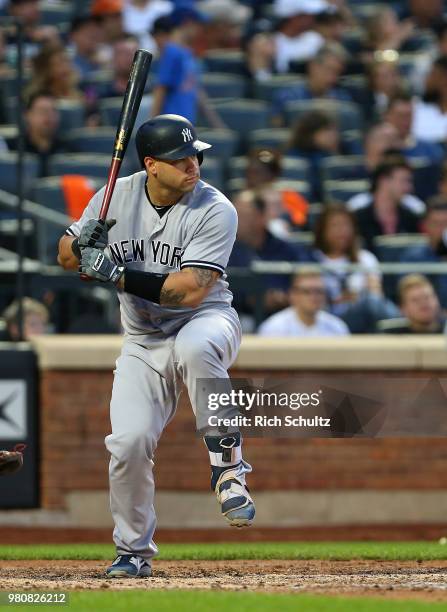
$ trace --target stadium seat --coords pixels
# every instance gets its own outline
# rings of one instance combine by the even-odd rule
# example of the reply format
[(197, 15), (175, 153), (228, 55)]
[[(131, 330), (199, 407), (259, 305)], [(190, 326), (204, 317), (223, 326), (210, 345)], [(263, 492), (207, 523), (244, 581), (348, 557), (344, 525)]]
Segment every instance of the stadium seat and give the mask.
[(264, 147), (276, 149), (283, 149), (286, 145), (290, 138), (290, 129), (286, 128), (272, 128), (270, 129), (258, 129), (250, 132), (248, 138), (250, 149), (255, 148)]
[(70, 2), (54, 1), (48, 2), (42, 2), (40, 8), (40, 24), (45, 25), (58, 26), (62, 23), (68, 23), (72, 20), (74, 9), (73, 3)]
[(93, 90), (94, 94), (100, 98), (104, 98), (112, 85), (113, 79), (112, 72), (99, 70), (89, 74), (83, 77), (79, 84), (80, 87), (85, 93)]
[(221, 72), (241, 75), (245, 74), (245, 59), (242, 51), (224, 50), (210, 50), (204, 56), (204, 63), (206, 71), (214, 73), (218, 73)]
[[(102, 125), (116, 127), (118, 123), (121, 111), (123, 99), (119, 96), (117, 97), (105, 98), (99, 101), (99, 111)], [(150, 114), (151, 96), (144, 95), (142, 99), (135, 123), (133, 132), (135, 133), (138, 128), (143, 122), (147, 120)]]
[(293, 191), (300, 194), (309, 201), (310, 200), (311, 190), (309, 183), (305, 181), (292, 180), (286, 179), (282, 179), (275, 181), (272, 185), (273, 188), (282, 191)]
[(113, 150), (116, 134), (116, 128), (107, 126), (95, 128), (80, 128), (70, 131), (66, 136), (65, 141), (70, 151), (84, 153), (98, 153), (111, 154)]
[[(374, 250), (379, 260), (386, 263), (398, 263), (403, 261), (402, 256), (405, 250), (410, 246), (414, 246), (426, 244), (428, 240), (426, 235), (421, 234), (394, 234), (396, 235), (376, 236), (373, 240)], [(395, 274), (384, 274), (383, 281), (383, 289), (386, 296), (395, 301), (397, 297), (397, 288), (401, 275)]]
[[(310, 195), (310, 185), (305, 181), (300, 181), (284, 179), (276, 180), (272, 185), (272, 187), (281, 191), (294, 191), (300, 194), (309, 201)], [(245, 178), (241, 177), (230, 178), (226, 183), (225, 192), (231, 196), (247, 188), (246, 185)]]
[(244, 156), (237, 156), (239, 157), (234, 157), (228, 161), (227, 167), (227, 171), (229, 179), (238, 178), (245, 178), (245, 172), (248, 162), (247, 158)]
[(289, 180), (307, 181), (309, 174), (309, 165), (306, 159), (300, 159), (292, 157), (283, 157), (282, 162), (282, 167), (281, 178)]
[(236, 131), (224, 129), (199, 128), (198, 130), (199, 138), (204, 141), (212, 145), (212, 149), (211, 149), (205, 153), (206, 157), (218, 157), (226, 161), (232, 158), (235, 154), (237, 150), (239, 141), (239, 136)]
[(364, 147), (364, 136), (362, 130), (353, 129), (341, 132), (341, 139), (342, 147), (349, 151), (352, 151), (352, 154), (362, 154)]
[(314, 240), (314, 233), (310, 231), (296, 231), (289, 234), (286, 239), (287, 241), (297, 245), (308, 246), (312, 244)]
[(255, 97), (264, 101), (271, 102), (275, 93), (280, 89), (284, 89), (284, 87), (296, 85), (304, 82), (304, 78), (297, 75), (285, 74), (287, 75), (276, 75), (264, 81), (258, 81), (254, 86)]
[(205, 73), (201, 79), (201, 83), (209, 98), (244, 98), (247, 92), (247, 79), (239, 75), (228, 73)]
[[(282, 170), (281, 179), (296, 181), (307, 181), (309, 170), (308, 162), (305, 160), (288, 157), (284, 157), (282, 161)], [(229, 179), (240, 178), (244, 178), (248, 161), (246, 156), (239, 156), (230, 160), (227, 167)]]
[(363, 156), (332, 156), (322, 160), (321, 164), (322, 178), (327, 181), (342, 180), (349, 180), (368, 179), (368, 173), (365, 167)]
[(287, 124), (291, 126), (303, 115), (311, 111), (317, 110), (325, 112), (334, 117), (337, 121), (341, 131), (356, 129), (360, 131), (363, 127), (363, 120), (360, 109), (355, 103), (344, 101), (321, 99), (315, 99), (311, 100), (294, 100), (286, 103), (285, 108)]
[(409, 246), (417, 246), (427, 244), (428, 240), (426, 235), (415, 233), (417, 234), (400, 234), (380, 236), (376, 236), (373, 240), (375, 251), (380, 261), (392, 263), (402, 261), (402, 254)]
[(240, 99), (218, 102), (214, 103), (214, 107), (226, 125), (231, 129), (236, 131), (240, 134), (242, 147), (247, 145), (250, 131), (257, 129), (268, 128), (269, 108), (266, 102), (255, 100)]
[[(31, 191), (31, 196), (34, 201), (55, 211), (65, 214), (67, 214), (65, 199), (61, 184), (61, 176), (52, 176), (36, 179), (33, 183)], [(96, 191), (103, 187), (104, 181), (90, 177), (90, 182), (93, 190)]]
[(416, 157), (406, 159), (413, 169), (414, 191), (424, 201), (433, 196), (437, 193), (441, 172), (440, 165), (432, 163), (428, 158), (422, 157)]
[[(71, 153), (69, 154), (56, 154), (51, 156), (49, 160), (49, 174), (53, 176), (68, 174), (77, 174), (101, 179), (104, 183), (107, 179), (108, 173), (111, 161), (111, 155), (79, 153)], [(125, 176), (129, 174), (128, 161), (125, 157), (119, 176)]]
[(326, 201), (346, 203), (349, 199), (355, 195), (369, 190), (370, 184), (368, 180), (353, 180), (349, 181), (345, 180), (331, 180), (323, 182), (323, 188)]
[(210, 184), (218, 189), (223, 191), (224, 187), (224, 181), (222, 164), (220, 160), (214, 159), (209, 157), (205, 157), (200, 169), (201, 178), (206, 182), (209, 182)]
[[(16, 194), (17, 192), (17, 153), (13, 152), (0, 152), (0, 189)], [(39, 166), (37, 157), (27, 153), (24, 158), (24, 167), (23, 171), (24, 191), (26, 196), (33, 181), (37, 176), (39, 170)]]
[(83, 127), (85, 119), (85, 105), (81, 101), (63, 100), (57, 100), (57, 106), (60, 116), (60, 130), (63, 134), (73, 129)]

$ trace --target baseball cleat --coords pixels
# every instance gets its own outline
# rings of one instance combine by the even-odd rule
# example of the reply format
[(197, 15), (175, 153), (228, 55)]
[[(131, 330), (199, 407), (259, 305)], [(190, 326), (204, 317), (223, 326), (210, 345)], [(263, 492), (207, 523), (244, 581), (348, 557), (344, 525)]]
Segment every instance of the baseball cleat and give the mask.
[(129, 554), (125, 555), (119, 555), (107, 569), (106, 573), (106, 577), (119, 578), (151, 577), (151, 565), (141, 557)]
[(231, 469), (222, 473), (217, 481), (215, 489), (218, 502), (221, 506), (221, 511), (230, 526), (241, 527), (251, 526), (255, 515), (255, 507), (253, 501), (245, 484), (245, 478), (236, 477), (236, 470)]

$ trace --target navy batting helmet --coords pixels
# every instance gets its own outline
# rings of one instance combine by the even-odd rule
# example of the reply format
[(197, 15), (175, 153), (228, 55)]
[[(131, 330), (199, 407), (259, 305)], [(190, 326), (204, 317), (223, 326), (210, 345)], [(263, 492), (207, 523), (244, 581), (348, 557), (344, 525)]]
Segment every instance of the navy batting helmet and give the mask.
[(156, 116), (142, 124), (138, 130), (136, 136), (136, 146), (139, 158), (142, 165), (144, 168), (144, 157), (151, 157), (163, 160), (176, 160), (195, 155), (197, 155), (200, 164), (203, 160), (203, 151), (210, 148), (213, 145), (200, 141), (197, 137), (196, 130), (190, 121), (180, 115), (170, 114), (165, 114)]

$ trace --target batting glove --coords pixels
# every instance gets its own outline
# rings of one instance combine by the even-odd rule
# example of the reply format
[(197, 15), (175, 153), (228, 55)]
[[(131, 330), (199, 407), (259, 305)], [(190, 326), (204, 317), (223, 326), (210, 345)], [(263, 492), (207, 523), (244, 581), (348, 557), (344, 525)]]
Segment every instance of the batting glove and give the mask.
[(100, 220), (91, 219), (85, 224), (80, 233), (78, 240), (78, 244), (81, 249), (88, 247), (100, 249), (105, 249), (108, 244), (108, 232), (116, 223), (116, 219)]
[(80, 273), (89, 277), (90, 278), (105, 283), (110, 282), (116, 285), (124, 273), (125, 267), (116, 265), (104, 254), (102, 250), (89, 247), (84, 247), (81, 252), (81, 259), (79, 269)]

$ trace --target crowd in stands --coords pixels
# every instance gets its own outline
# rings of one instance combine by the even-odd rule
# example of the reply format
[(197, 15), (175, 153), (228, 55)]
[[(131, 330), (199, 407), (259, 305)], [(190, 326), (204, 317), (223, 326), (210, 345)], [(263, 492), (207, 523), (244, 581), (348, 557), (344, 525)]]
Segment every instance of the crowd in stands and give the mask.
[[(71, 214), (79, 183), (50, 177), (82, 175), (101, 184), (106, 177), (120, 106), (135, 51), (142, 46), (155, 55), (137, 124), (158, 113), (178, 113), (192, 120), (212, 146), (202, 167), (203, 178), (223, 191), (235, 204), (239, 217), (238, 237), (229, 263), (229, 279), (245, 329), (265, 335), (327, 336), (354, 333), (436, 333), (444, 330), (443, 312), (447, 307), (447, 276), (430, 271), (426, 274), (383, 273), (381, 263), (435, 264), (445, 262), (447, 231), (447, 3), (443, 0), (145, 0), (0, 0), (0, 189), (14, 192), (13, 169), (19, 144), (17, 128), (18, 94), (23, 100), (25, 135), (24, 146), (29, 162), (26, 196), (44, 207)], [(24, 27), (24, 84), (17, 92), (17, 31), (13, 19), (20, 19)], [(270, 270), (254, 273), (252, 267), (261, 261), (297, 264), (297, 273)], [(137, 172), (141, 168), (131, 142), (122, 173)], [(14, 215), (0, 200), (0, 242), (2, 220)], [(0, 311), (12, 301), (13, 290), (0, 298)], [(71, 324), (55, 321), (55, 331), (67, 331)], [(56, 263), (54, 243), (48, 263)]]

